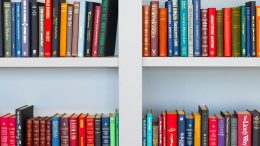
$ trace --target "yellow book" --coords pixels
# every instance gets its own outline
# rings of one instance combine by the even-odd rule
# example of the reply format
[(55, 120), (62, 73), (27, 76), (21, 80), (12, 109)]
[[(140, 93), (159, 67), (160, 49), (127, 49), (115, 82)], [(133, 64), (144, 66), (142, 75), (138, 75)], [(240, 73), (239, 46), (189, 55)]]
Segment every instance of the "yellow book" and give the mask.
[(194, 118), (194, 146), (200, 146), (201, 144), (201, 115), (199, 113), (195, 112), (192, 113), (192, 114)]
[(67, 47), (66, 49), (67, 35), (67, 20), (68, 4), (66, 3), (61, 3), (61, 16), (60, 31), (60, 57), (65, 57), (66, 55)]

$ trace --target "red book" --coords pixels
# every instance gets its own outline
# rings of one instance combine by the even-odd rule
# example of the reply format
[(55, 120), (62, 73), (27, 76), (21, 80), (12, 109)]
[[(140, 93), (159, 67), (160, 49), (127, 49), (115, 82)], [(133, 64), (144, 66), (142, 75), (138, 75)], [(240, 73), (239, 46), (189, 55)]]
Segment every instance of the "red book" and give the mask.
[(1, 130), (1, 146), (8, 146), (8, 119), (11, 115), (10, 113), (5, 115), (1, 117), (0, 116)]
[(51, 146), (51, 118), (47, 118), (46, 121), (46, 136), (45, 134), (46, 138), (45, 137), (46, 140), (46, 146)]
[(216, 50), (216, 8), (209, 8), (208, 11), (208, 22), (209, 20), (208, 25), (208, 41), (209, 57), (216, 57), (216, 53), (217, 55)]
[(87, 114), (81, 114), (79, 117), (79, 146), (85, 146), (86, 144), (86, 131), (85, 133), (86, 126), (85, 121)]
[(40, 129), (39, 127), (40, 133), (40, 146), (45, 146), (46, 144), (46, 121), (47, 117), (43, 118), (40, 120)]
[(70, 146), (78, 146), (78, 140), (79, 142), (78, 135), (78, 119), (79, 115), (77, 114), (73, 114), (69, 119), (69, 123), (70, 127), (69, 125), (70, 132), (69, 130), (70, 134)]
[(26, 124), (26, 146), (33, 146), (33, 119), (35, 118), (29, 118), (31, 119), (27, 119)]
[(237, 129), (237, 146), (251, 146), (252, 132), (251, 133), (252, 129), (251, 131), (252, 125), (252, 116), (249, 112), (245, 111), (246, 112), (235, 112), (235, 116), (236, 114), (238, 124)]
[(40, 146), (40, 119), (41, 119), (39, 116), (37, 119), (36, 117), (33, 121), (33, 146)]
[(231, 57), (232, 55), (232, 9), (230, 8), (223, 8), (224, 16), (224, 57)]
[(175, 112), (167, 112), (167, 146), (177, 146), (177, 126), (178, 128), (177, 121), (177, 113)]
[(87, 115), (86, 122), (86, 128), (87, 142), (87, 146), (94, 146), (95, 142), (95, 135), (94, 137), (95, 133), (95, 115), (89, 115), (88, 117)]
[(93, 36), (92, 41), (92, 57), (97, 57), (98, 55), (98, 48), (99, 36), (100, 26), (100, 22), (101, 18), (100, 20), (101, 12), (101, 6), (95, 6), (94, 22)]
[(162, 133), (163, 138), (162, 141), (163, 139), (162, 143), (163, 141), (163, 146), (166, 146), (167, 144), (167, 116), (166, 112), (163, 112), (162, 115), (162, 130), (163, 128)]
[(17, 116), (13, 115), (9, 118), (8, 119), (8, 146), (16, 146), (16, 117)]
[(209, 141), (209, 146), (218, 146), (218, 121), (217, 117), (211, 115), (210, 117), (209, 115), (208, 122), (209, 126), (208, 130), (209, 136), (208, 143)]
[(44, 56), (47, 57), (51, 57), (51, 49), (52, 43), (51, 45), (52, 41), (51, 43), (52, 37), (52, 0), (45, 0), (45, 4), (44, 17), (45, 21), (44, 19)]
[(158, 139), (159, 143), (159, 146), (163, 146), (163, 126), (162, 122), (163, 124), (162, 120), (162, 116), (160, 113), (158, 116), (158, 126), (159, 140)]

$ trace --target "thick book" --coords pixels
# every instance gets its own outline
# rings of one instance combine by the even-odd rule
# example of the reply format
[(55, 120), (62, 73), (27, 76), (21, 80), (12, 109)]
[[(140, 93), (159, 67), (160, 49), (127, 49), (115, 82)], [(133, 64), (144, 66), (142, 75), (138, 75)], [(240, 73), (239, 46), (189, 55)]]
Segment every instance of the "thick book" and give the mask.
[(251, 9), (250, 7), (246, 7), (246, 56), (249, 57), (251, 56)]
[(115, 114), (112, 114), (111, 112), (110, 117), (110, 146), (116, 146), (116, 130), (115, 132), (116, 128)]
[(237, 143), (238, 145), (237, 141), (238, 139), (237, 135), (238, 137), (237, 128), (238, 128), (237, 117), (236, 118), (233, 114), (231, 117), (231, 146), (238, 146)]
[[(167, 9), (168, 10), (167, 15), (168, 15), (167, 18), (167, 38), (168, 46), (167, 44), (168, 50), (168, 56), (172, 57), (173, 55), (173, 20), (172, 22), (173, 17), (171, 16), (173, 16), (172, 7), (173, 9), (172, 4), (172, 0), (169, 0), (165, 2), (165, 6)], [(146, 16), (150, 21), (150, 16), (147, 12), (147, 16)], [(149, 20), (148, 22), (150, 22)], [(148, 37), (150, 37), (149, 35)]]
[(70, 142), (70, 146), (78, 146), (79, 144), (79, 138), (78, 133), (79, 133), (78, 129), (79, 125), (79, 116), (81, 115), (77, 114), (73, 114), (69, 119), (69, 132), (70, 140), (69, 140)]
[(51, 131), (52, 135), (51, 133), (52, 137), (51, 135), (52, 146), (60, 146), (60, 137), (61, 139), (60, 130), (60, 117), (61, 117), (65, 114), (57, 114), (59, 113), (55, 114), (55, 115), (51, 117)]
[(152, 112), (150, 109), (147, 113), (147, 122), (146, 120), (147, 124), (146, 128), (147, 130), (147, 146), (152, 146), (152, 133), (153, 135), (152, 130), (153, 116)]
[(208, 8), (208, 51), (209, 49), (208, 54), (208, 56), (211, 57), (215, 57), (217, 56), (216, 39), (216, 8)]
[(177, 120), (178, 126), (178, 131), (177, 129), (178, 133), (178, 146), (185, 146), (185, 114), (184, 110), (177, 110), (178, 118), (178, 122)]
[(217, 131), (218, 133), (217, 138), (218, 136), (218, 143), (217, 141), (218, 146), (221, 146), (225, 145), (225, 118), (224, 118), (220, 115), (214, 115), (216, 116), (218, 121), (217, 124), (218, 122), (217, 129), (218, 127)]
[(46, 121), (46, 146), (51, 146), (52, 145), (52, 141), (51, 126), (51, 118), (47, 118)]
[(256, 6), (256, 56), (259, 57), (260, 57), (260, 6)]
[(8, 118), (8, 146), (16, 146), (16, 117), (17, 116), (13, 115), (12, 116)]
[(193, 13), (193, 6), (191, 2), (193, 1), (189, 0), (188, 3), (189, 1), (188, 6), (188, 41), (189, 55), (187, 55), (191, 57), (195, 56), (192, 54), (194, 54), (193, 45), (193, 36), (194, 38), (193, 33), (193, 16), (194, 18)]
[(110, 116), (105, 114), (102, 114), (101, 121), (101, 131), (102, 139), (101, 137), (102, 146), (110, 146)]
[(99, 56), (113, 56), (115, 51), (115, 47), (117, 30), (118, 12), (118, 0), (102, 0), (102, 10), (101, 17), (100, 34), (98, 52)]
[(30, 27), (31, 29), (30, 20), (30, 3), (29, 5), (30, 1), (28, 0), (22, 0), (21, 3), (21, 10), (22, 14), (21, 17), (22, 23), (21, 21), (22, 25), (22, 56), (25, 57), (29, 57), (30, 55), (30, 48), (31, 50), (30, 43), (31, 38)]
[(1, 141), (1, 146), (8, 146), (8, 119), (12, 116), (10, 113), (5, 115), (0, 117), (0, 126), (1, 128), (0, 127), (1, 133), (0, 131)]
[(95, 117), (95, 146), (102, 146), (101, 139), (101, 114), (97, 114)]
[(16, 17), (16, 2), (12, 2), (11, 5), (11, 56), (14, 57), (16, 56), (16, 40), (15, 36), (16, 38), (15, 32), (16, 34), (16, 23), (15, 25), (16, 19), (15, 21)]
[(240, 22), (241, 18), (240, 18), (241, 16), (240, 7), (234, 7), (236, 8), (232, 8), (232, 57), (240, 57), (241, 55), (241, 41), (240, 43), (241, 39), (240, 39), (241, 37), (240, 29), (241, 27), (241, 20)]
[(224, 57), (231, 57), (232, 55), (232, 9), (230, 8), (223, 8), (224, 18)]
[(74, 8), (73, 5), (69, 5), (68, 7), (67, 22), (67, 32), (66, 36), (67, 34), (66, 49), (66, 55), (67, 57), (71, 57), (72, 55), (72, 42), (73, 26), (73, 12)]
[(237, 118), (237, 146), (251, 146), (252, 144), (252, 117), (251, 113), (247, 111), (242, 111), (244, 112), (235, 112), (235, 114)]
[(254, 110), (255, 111), (248, 111), (251, 113), (252, 117), (252, 146), (259, 146), (260, 144), (260, 138), (259, 140), (260, 134), (260, 113), (258, 111)]
[(45, 117), (40, 119), (40, 123), (39, 126), (40, 126), (39, 128), (40, 132), (39, 130), (40, 134), (40, 146), (45, 146), (46, 144), (46, 119), (49, 117)]
[(202, 127), (201, 122), (201, 116), (200, 114), (196, 112), (192, 112), (192, 115), (194, 119), (194, 146), (201, 146), (201, 125)]
[(100, 30), (101, 10), (101, 6), (95, 6), (94, 17), (93, 31), (92, 46), (92, 57), (97, 57), (98, 55), (98, 50), (99, 34)]
[(167, 144), (167, 114), (164, 110), (162, 113), (162, 144), (163, 142), (162, 146), (166, 146)]
[(180, 56), (180, 41), (179, 32), (180, 34), (179, 30), (180, 26), (179, 28), (179, 1), (177, 0), (172, 0), (172, 18), (173, 24), (172, 22), (173, 26), (173, 52), (174, 56)]
[(5, 29), (4, 36), (4, 51), (5, 57), (11, 57), (11, 31), (12, 33), (11, 26), (11, 3), (10, 1), (8, 2), (4, 2), (4, 29)]
[(26, 146), (33, 146), (33, 122), (34, 118), (29, 118), (31, 119), (26, 120)]
[(86, 120), (87, 114), (81, 114), (78, 119), (79, 123), (78, 127), (79, 133), (79, 144), (77, 145), (81, 146), (85, 146), (86, 144), (86, 127), (87, 129), (86, 124)]
[(163, 119), (161, 114), (158, 114), (158, 146), (163, 146)]
[(44, 5), (43, 3), (39, 5), (39, 57), (44, 57)]
[(68, 5), (70, 4), (66, 3), (61, 3), (61, 12), (60, 27), (60, 57), (66, 57), (67, 53), (67, 25), (68, 17), (67, 19), (68, 13)]
[(246, 19), (246, 8), (245, 6), (241, 6), (241, 10), (240, 13), (241, 11), (240, 17), (241, 15), (240, 19), (241, 23), (240, 35), (241, 34), (240, 40), (241, 46), (241, 52), (240, 50), (241, 54), (241, 57), (245, 57), (247, 56), (246, 49), (246, 22), (247, 24)]
[(52, 53), (51, 55), (52, 45), (52, 14), (53, 8), (52, 6), (53, 4), (52, 0), (45, 0), (45, 4), (44, 19), (44, 56), (47, 57), (51, 57)]
[(248, 1), (250, 2), (246, 2), (246, 6), (249, 7), (250, 7), (250, 11), (251, 19), (250, 18), (251, 26), (251, 48), (250, 46), (251, 50), (251, 57), (255, 57), (256, 55), (256, 26), (255, 28), (256, 24), (256, 1)]
[[(0, 2), (0, 14), (1, 12), (0, 19), (0, 34), (4, 34), (5, 31), (4, 26), (4, 15), (2, 15), (4, 11), (3, 9), (3, 5), (4, 1), (2, 0)], [(4, 57), (4, 35), (0, 35), (0, 57)]]
[(22, 30), (21, 30), (22, 28), (21, 21), (22, 23), (21, 16), (22, 18), (21, 13), (21, 2), (17, 2), (16, 5), (16, 16), (15, 20), (16, 28), (15, 27), (16, 31), (15, 35), (16, 41), (15, 39), (16, 45), (15, 44), (16, 48), (16, 52), (15, 56), (17, 57), (21, 57), (22, 55)]
[(167, 40), (167, 10), (168, 12), (167, 8), (160, 8), (159, 11), (159, 55), (160, 57), (164, 57), (168, 56), (168, 55), (167, 51), (168, 53)]
[(193, 34), (194, 38), (195, 38), (197, 39), (193, 39), (193, 41), (194, 53), (193, 53), (195, 57), (200, 57), (202, 55), (201, 50), (201, 0), (192, 0), (193, 6)]
[(188, 146), (193, 146), (194, 144), (194, 119), (192, 115), (186, 115), (185, 118), (185, 145)]
[(188, 55), (188, 0), (179, 0), (179, 10), (180, 14), (179, 16), (180, 28), (182, 28), (178, 31), (180, 31), (180, 56), (185, 57), (189, 56)]
[(146, 128), (147, 124), (147, 121), (146, 114), (144, 114), (142, 120), (142, 146), (146, 146), (147, 144), (146, 140), (147, 138), (147, 126)]
[(158, 123), (156, 122), (154, 123), (153, 124), (153, 146), (158, 146)]
[(86, 118), (86, 142), (87, 146), (94, 146), (95, 144), (95, 115), (88, 115)]
[(210, 115), (208, 119), (209, 126), (208, 135), (209, 135), (208, 138), (209, 138), (208, 141), (208, 146), (218, 146), (218, 121), (217, 117), (216, 117), (212, 115)]
[(159, 2), (157, 1), (151, 1), (150, 5), (151, 9), (151, 56), (155, 57), (159, 55)]
[(30, 42), (31, 44), (31, 48), (30, 53), (32, 57), (38, 57), (39, 55), (39, 8), (37, 0), (31, 0), (30, 3), (30, 15), (31, 25), (30, 29), (31, 37), (32, 38)]
[(33, 106), (29, 106), (28, 105), (21, 107), (17, 109), (16, 110), (16, 136), (17, 134), (16, 141), (16, 145), (18, 146), (22, 146), (26, 145), (26, 121), (31, 118), (33, 117)]
[(201, 34), (202, 50), (202, 57), (208, 57), (209, 46), (207, 45), (209, 44), (208, 41), (208, 9), (202, 9), (201, 12)]
[(178, 131), (177, 133), (178, 125), (178, 116), (176, 112), (167, 112), (167, 145), (176, 146), (178, 145), (178, 141), (177, 143), (178, 137)]
[(216, 15), (216, 41), (217, 57), (223, 57), (224, 55), (224, 25), (223, 10), (217, 10)]
[(80, 6), (80, 2), (76, 1), (74, 3), (73, 16), (73, 20), (72, 25), (73, 23), (72, 38), (72, 55), (73, 57), (77, 57), (78, 55), (78, 42), (79, 26), (79, 16)]
[(33, 127), (32, 130), (33, 128), (33, 136), (32, 134), (33, 140), (33, 146), (40, 146), (40, 122), (41, 118), (39, 117), (34, 119), (33, 120), (33, 125), (32, 123)]
[(230, 116), (229, 112), (221, 112), (221, 116), (225, 119), (225, 146), (231, 146), (231, 114)]
[(208, 123), (209, 111), (206, 105), (200, 105), (198, 109), (199, 112), (201, 116), (201, 146), (207, 146), (208, 144)]
[(63, 115), (60, 119), (60, 126), (61, 142), (61, 146), (69, 146), (69, 119), (71, 115), (70, 114), (67, 114)]

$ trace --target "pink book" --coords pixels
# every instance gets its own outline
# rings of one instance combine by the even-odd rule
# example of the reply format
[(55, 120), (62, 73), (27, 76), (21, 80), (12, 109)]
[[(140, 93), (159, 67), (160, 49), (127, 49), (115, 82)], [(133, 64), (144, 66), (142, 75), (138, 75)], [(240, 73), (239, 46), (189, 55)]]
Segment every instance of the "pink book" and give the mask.
[(11, 146), (16, 146), (16, 117), (17, 116), (13, 115), (9, 118), (8, 119), (8, 145)]
[(11, 115), (10, 113), (5, 115), (1, 117), (0, 116), (1, 130), (1, 146), (8, 146), (8, 119)]
[(93, 38), (92, 41), (92, 55), (93, 57), (97, 57), (98, 55), (98, 46), (99, 38), (100, 24), (101, 10), (101, 6), (95, 6), (94, 22)]

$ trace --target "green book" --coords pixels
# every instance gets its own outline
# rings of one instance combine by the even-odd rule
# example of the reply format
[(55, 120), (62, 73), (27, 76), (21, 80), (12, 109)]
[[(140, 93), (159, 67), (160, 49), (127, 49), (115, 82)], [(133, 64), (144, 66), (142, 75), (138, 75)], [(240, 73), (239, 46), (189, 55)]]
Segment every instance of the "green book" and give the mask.
[(117, 108), (115, 115), (116, 123), (116, 146), (119, 146), (119, 112)]
[(241, 55), (242, 57), (246, 57), (247, 56), (246, 53), (246, 8), (245, 6), (241, 6), (241, 18), (240, 16), (241, 20), (240, 19), (241, 23)]
[(217, 32), (217, 57), (223, 57), (224, 51), (224, 23), (223, 14), (223, 10), (217, 10), (216, 14), (216, 18)]
[(116, 146), (116, 121), (115, 114), (110, 114), (110, 146)]
[(241, 55), (241, 47), (240, 30), (241, 25), (240, 20), (240, 7), (234, 7), (236, 8), (232, 8), (232, 56), (235, 57), (240, 57)]
[(5, 53), (5, 57), (11, 57), (11, 2), (4, 2), (4, 45)]

